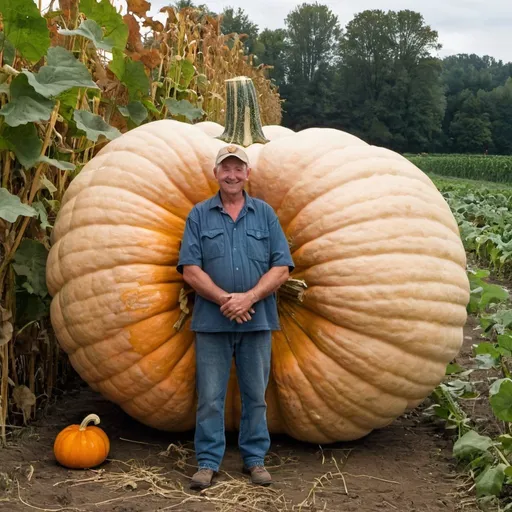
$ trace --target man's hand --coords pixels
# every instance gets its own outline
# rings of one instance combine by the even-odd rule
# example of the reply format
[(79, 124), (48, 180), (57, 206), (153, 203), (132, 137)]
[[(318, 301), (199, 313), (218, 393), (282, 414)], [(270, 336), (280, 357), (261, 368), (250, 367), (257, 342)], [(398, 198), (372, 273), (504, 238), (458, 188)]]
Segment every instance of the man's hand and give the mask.
[(254, 313), (252, 306), (256, 300), (255, 294), (252, 292), (248, 292), (244, 293), (235, 293), (231, 294), (231, 298), (221, 306), (220, 310), (223, 315), (232, 320), (238, 317), (246, 321), (247, 315), (249, 315), (248, 319), (251, 318), (248, 312)]

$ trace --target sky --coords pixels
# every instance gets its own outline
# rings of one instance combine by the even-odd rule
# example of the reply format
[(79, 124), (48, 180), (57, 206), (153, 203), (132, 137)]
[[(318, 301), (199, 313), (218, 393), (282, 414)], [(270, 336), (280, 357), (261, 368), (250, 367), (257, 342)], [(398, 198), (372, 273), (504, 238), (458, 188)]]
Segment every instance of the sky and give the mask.
[[(439, 32), (439, 40), (443, 47), (439, 53), (439, 57), (459, 53), (475, 53), (479, 55), (489, 55), (507, 62), (512, 61), (512, 0), (324, 0), (318, 0), (319, 3), (327, 5), (337, 15), (342, 28), (358, 13), (367, 9), (397, 10), (408, 9), (422, 13), (426, 23)], [(242, 8), (253, 22), (257, 24), (260, 30), (267, 28), (274, 29), (282, 27), (287, 14), (303, 1), (295, 0), (197, 0), (198, 4), (206, 3), (213, 12), (220, 12), (226, 7)], [(156, 14), (161, 7), (169, 4), (170, 0), (149, 0), (152, 5), (150, 13)], [(315, 0), (309, 0), (310, 4)]]

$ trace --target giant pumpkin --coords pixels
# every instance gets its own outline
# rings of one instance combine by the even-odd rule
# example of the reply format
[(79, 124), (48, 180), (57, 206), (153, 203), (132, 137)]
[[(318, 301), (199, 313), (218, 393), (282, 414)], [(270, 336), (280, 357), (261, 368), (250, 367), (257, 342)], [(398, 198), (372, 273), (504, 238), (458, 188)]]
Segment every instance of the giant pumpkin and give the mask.
[[(181, 431), (192, 428), (195, 420), (194, 334), (189, 330), (192, 300), (175, 268), (186, 218), (193, 205), (213, 195), (218, 190), (212, 171), (215, 154), (227, 141), (245, 146), (253, 165), (248, 192), (273, 206), (289, 241), (296, 266), (290, 280), (279, 293), (278, 306), (282, 330), (273, 334), (271, 378), (267, 394), (269, 427), (272, 433), (283, 432), (301, 440), (320, 443), (355, 439), (386, 425), (409, 408), (417, 406), (443, 378), (446, 365), (459, 351), (469, 295), (465, 254), (451, 210), (429, 178), (406, 159), (390, 150), (371, 146), (349, 134), (331, 129), (307, 129), (298, 133), (277, 126), (261, 129), (253, 82), (242, 77), (228, 82), (226, 129), (209, 122), (193, 126), (168, 119), (150, 123), (126, 133), (106, 146), (84, 168), (67, 190), (55, 225), (47, 269), (48, 286), (52, 296), (51, 317), (58, 339), (78, 373), (89, 385), (141, 422), (162, 430)], [(233, 372), (226, 402), (226, 428), (236, 430), (240, 417), (240, 400)]]

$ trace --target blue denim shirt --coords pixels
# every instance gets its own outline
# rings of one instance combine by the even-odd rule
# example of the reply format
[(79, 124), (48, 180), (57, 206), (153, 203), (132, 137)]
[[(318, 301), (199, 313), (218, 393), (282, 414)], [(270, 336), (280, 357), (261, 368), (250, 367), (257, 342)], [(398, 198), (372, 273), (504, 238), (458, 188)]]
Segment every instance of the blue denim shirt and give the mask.
[[(274, 210), (264, 201), (251, 197), (244, 192), (245, 203), (235, 223), (224, 210), (219, 193), (209, 199), (194, 206), (187, 219), (181, 246), (177, 270), (182, 274), (184, 265), (196, 265), (202, 268), (211, 278), (217, 286), (229, 293), (241, 293), (252, 289), (270, 268), (276, 266), (288, 266), (291, 272), (294, 265), (286, 238)], [(277, 311), (276, 294), (274, 293), (254, 305), (255, 312), (249, 322), (238, 324), (235, 320), (231, 321), (220, 312), (220, 306), (196, 294), (193, 312), (191, 330), (201, 332), (242, 332), (280, 329)]]

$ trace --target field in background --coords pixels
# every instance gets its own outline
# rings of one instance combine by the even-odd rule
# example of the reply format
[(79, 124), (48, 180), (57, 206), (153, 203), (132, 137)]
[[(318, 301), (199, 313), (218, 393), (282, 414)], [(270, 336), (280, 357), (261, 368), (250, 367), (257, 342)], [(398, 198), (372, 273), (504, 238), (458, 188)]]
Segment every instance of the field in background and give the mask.
[(432, 154), (413, 155), (407, 154), (406, 156), (409, 160), (426, 173), (433, 173), (437, 175), (501, 183), (512, 183), (512, 156), (459, 155), (441, 154)]

